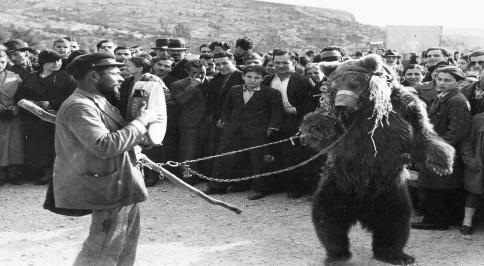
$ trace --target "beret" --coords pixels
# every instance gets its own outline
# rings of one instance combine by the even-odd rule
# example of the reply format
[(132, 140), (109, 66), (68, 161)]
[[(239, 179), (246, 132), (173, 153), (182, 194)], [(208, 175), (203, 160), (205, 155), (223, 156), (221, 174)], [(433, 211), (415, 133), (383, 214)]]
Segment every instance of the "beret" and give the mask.
[(38, 56), (38, 61), (39, 65), (41, 65), (45, 63), (54, 62), (59, 60), (63, 58), (63, 56), (56, 52), (52, 50), (47, 49), (42, 51), (41, 51)]

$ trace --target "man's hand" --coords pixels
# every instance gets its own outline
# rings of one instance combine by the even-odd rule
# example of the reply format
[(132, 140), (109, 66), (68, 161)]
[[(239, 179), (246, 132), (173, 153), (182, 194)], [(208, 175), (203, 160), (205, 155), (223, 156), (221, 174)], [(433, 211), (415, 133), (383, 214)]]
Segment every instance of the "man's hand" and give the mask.
[(42, 108), (42, 109), (47, 110), (49, 106), (49, 101), (36, 101), (38, 102), (33, 102), (36, 104)]
[(220, 118), (217, 122), (216, 126), (219, 128), (223, 128), (223, 124), (224, 124)]
[(193, 87), (200, 86), (198, 85), (202, 84), (202, 80), (200, 78), (194, 77), (192, 78), (190, 78), (190, 84), (189, 86)]
[(164, 120), (162, 120), (163, 116), (159, 113), (152, 110), (146, 109), (147, 105), (145, 101), (143, 101), (140, 106), (140, 107), (137, 112), (137, 119), (141, 121), (145, 126), (147, 126), (154, 123), (160, 123)]
[(267, 136), (269, 137), (273, 135), (275, 131), (278, 131), (274, 128), (268, 128), (267, 131)]
[(15, 116), (19, 114), (20, 111), (18, 107), (14, 106), (10, 106), (12, 107), (7, 108), (12, 111), (12, 112)]

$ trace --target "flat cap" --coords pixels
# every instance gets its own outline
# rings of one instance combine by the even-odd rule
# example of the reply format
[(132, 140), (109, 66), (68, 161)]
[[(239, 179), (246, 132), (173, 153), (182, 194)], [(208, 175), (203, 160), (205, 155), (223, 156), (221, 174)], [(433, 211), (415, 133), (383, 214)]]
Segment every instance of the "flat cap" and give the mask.
[(71, 67), (77, 67), (92, 68), (108, 66), (122, 66), (126, 65), (124, 63), (120, 63), (116, 61), (113, 55), (105, 53), (91, 53), (93, 54), (88, 54), (79, 56), (74, 59), (71, 63)]

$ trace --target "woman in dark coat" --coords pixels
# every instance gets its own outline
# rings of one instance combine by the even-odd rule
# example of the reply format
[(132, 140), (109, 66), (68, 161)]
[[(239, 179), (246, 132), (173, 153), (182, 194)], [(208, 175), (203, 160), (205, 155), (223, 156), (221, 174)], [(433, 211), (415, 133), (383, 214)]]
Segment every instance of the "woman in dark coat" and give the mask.
[[(34, 102), (44, 109), (54, 113), (58, 110), (63, 101), (75, 90), (76, 84), (73, 78), (66, 72), (60, 70), (62, 63), (62, 56), (56, 52), (51, 50), (45, 50), (39, 53), (38, 62), (41, 67), (39, 71), (30, 73), (25, 79), (22, 85), (16, 95), (17, 100), (26, 99)], [(23, 115), (26, 139), (25, 146), (25, 163), (24, 176), (34, 179), (34, 184), (47, 184), (52, 177), (52, 169), (55, 156), (54, 138), (55, 128), (53, 124), (41, 120), (30, 113), (24, 112)]]
[(459, 203), (464, 203), (460, 200), (459, 193), (462, 187), (463, 169), (461, 160), (459, 156), (458, 149), (459, 145), (467, 136), (470, 130), (472, 124), (471, 117), (470, 106), (466, 98), (459, 90), (459, 82), (465, 79), (465, 74), (458, 68), (454, 66), (448, 66), (440, 69), (435, 80), (439, 93), (430, 108), (429, 115), (430, 121), (433, 125), (436, 133), (456, 149), (456, 155), (453, 173), (445, 176), (439, 176), (426, 169), (426, 167), (421, 167), (418, 180), (420, 189), (422, 187), (423, 197), (421, 200), (424, 217), (422, 222), (412, 224), (412, 228), (418, 229), (437, 230), (445, 230), (459, 218), (457, 212), (462, 210), (462, 206), (455, 206)]

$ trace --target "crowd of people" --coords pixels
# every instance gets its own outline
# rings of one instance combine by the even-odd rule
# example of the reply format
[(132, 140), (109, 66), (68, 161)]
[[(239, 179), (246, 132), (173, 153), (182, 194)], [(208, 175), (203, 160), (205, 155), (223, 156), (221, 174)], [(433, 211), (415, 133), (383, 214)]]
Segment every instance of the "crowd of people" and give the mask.
[[(109, 54), (119, 63), (123, 80), (118, 93), (105, 95), (110, 104), (118, 109), (126, 121), (133, 121), (132, 99), (136, 81), (158, 81), (164, 88), (168, 118), (166, 134), (162, 146), (145, 147), (144, 153), (157, 162), (177, 161), (182, 162), (287, 139), (297, 134), (303, 117), (308, 113), (319, 109), (328, 110), (332, 108), (332, 93), (320, 68), (321, 62), (339, 62), (358, 58), (369, 53), (381, 54), (388, 69), (406, 86), (417, 94), (427, 106), (428, 115), (437, 133), (456, 149), (456, 161), (452, 175), (441, 177), (419, 165), (410, 166), (419, 173), (416, 185), (410, 186), (415, 210), (423, 215), (423, 220), (412, 224), (415, 229), (444, 230), (455, 224), (461, 225), (461, 234), (472, 235), (474, 214), (479, 206), (483, 188), (482, 133), (484, 129), (484, 82), (480, 82), (484, 75), (484, 50), (477, 50), (465, 54), (459, 51), (452, 54), (444, 48), (432, 47), (420, 53), (404, 53), (391, 49), (381, 49), (365, 52), (357, 51), (350, 55), (342, 47), (334, 46), (325, 47), (319, 52), (307, 51), (303, 54), (283, 49), (275, 49), (265, 54), (254, 51), (254, 42), (248, 37), (237, 39), (234, 44), (221, 40), (199, 45), (198, 54), (190, 54), (183, 38), (158, 38), (150, 51), (140, 46), (123, 46), (106, 39), (96, 44), (95, 51), (82, 50), (70, 36), (53, 41), (52, 49), (37, 51), (20, 39), (6, 41), (0, 49), (0, 184), (9, 183), (17, 185), (32, 181), (36, 184), (46, 184), (52, 179), (55, 154), (54, 143), (55, 126), (17, 107), (15, 103), (22, 99), (30, 100), (49, 112), (56, 113), (62, 104), (76, 89), (76, 81), (65, 69), (75, 58), (92, 52)], [(216, 179), (232, 179), (290, 167), (310, 157), (315, 153), (295, 138), (279, 144), (189, 164), (188, 168)], [(298, 198), (316, 187), (320, 162), (316, 162), (282, 174), (240, 182), (209, 182), (205, 194), (218, 194), (248, 190), (248, 198), (254, 201), (274, 192), (286, 192), (289, 198)], [(191, 184), (203, 181), (186, 167), (169, 169)], [(159, 174), (145, 169), (145, 186), (155, 186)]]

